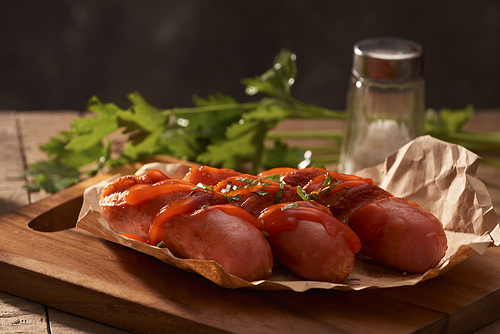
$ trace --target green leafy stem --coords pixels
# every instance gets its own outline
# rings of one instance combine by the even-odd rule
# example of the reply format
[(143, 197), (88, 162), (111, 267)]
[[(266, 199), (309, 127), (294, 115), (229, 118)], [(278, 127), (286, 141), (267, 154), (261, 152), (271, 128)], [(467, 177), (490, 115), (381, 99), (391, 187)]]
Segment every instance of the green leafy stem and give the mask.
[[(345, 111), (335, 111), (298, 101), (291, 94), (291, 87), (295, 83), (297, 71), (296, 54), (283, 48), (275, 58), (272, 67), (262, 75), (240, 80), (249, 95), (264, 94), (259, 101), (240, 103), (230, 96), (218, 92), (205, 98), (193, 96), (194, 107), (159, 109), (150, 104), (137, 91), (127, 96), (131, 104), (128, 109), (123, 109), (112, 103), (104, 103), (94, 96), (88, 101), (87, 110), (91, 112), (92, 116), (75, 118), (68, 131), (63, 131), (40, 148), (48, 154), (48, 161), (42, 161), (29, 166), (25, 173), (32, 180), (27, 187), (32, 191), (44, 190), (50, 192), (56, 192), (106, 168), (112, 168), (136, 161), (145, 161), (157, 155), (165, 155), (209, 165), (256, 173), (260, 170), (283, 166), (297, 167), (304, 159), (305, 152), (312, 150), (319, 154), (311, 158), (310, 162), (325, 163), (338, 161), (342, 132), (333, 130), (303, 132), (270, 131), (286, 119), (297, 118), (346, 120)], [(500, 134), (489, 134), (466, 132), (460, 129), (473, 114), (474, 108), (470, 105), (461, 110), (442, 109), (439, 113), (431, 109), (427, 111), (426, 132), (437, 138), (462, 145), (473, 150), (500, 150)], [(290, 147), (285, 141), (291, 139), (315, 138), (326, 138), (332, 140), (332, 146), (327, 148), (307, 147)], [(126, 145), (118, 150), (112, 149), (113, 141), (110, 135), (120, 131), (125, 137)]]

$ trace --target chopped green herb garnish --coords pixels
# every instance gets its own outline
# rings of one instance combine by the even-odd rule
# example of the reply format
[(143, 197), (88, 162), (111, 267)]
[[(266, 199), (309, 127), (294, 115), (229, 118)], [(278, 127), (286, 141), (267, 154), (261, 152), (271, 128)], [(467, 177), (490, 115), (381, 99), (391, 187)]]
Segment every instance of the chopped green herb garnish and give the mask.
[(343, 222), (343, 223), (347, 225), (349, 225), (349, 219), (347, 218), (341, 221)]
[(191, 191), (190, 195), (192, 195), (197, 189), (201, 189), (205, 191), (206, 193), (210, 189), (209, 186), (206, 185), (202, 183), (198, 183), (198, 184), (190, 189)]
[(275, 175), (271, 175), (263, 177), (265, 179), (269, 179), (275, 181), (280, 182), (280, 174), (273, 174)]
[(232, 188), (232, 182), (230, 181), (228, 181), (227, 185), (224, 191), (225, 192), (230, 192)]
[(281, 200), (283, 192), (285, 185), (285, 183), (284, 182), (280, 182), (280, 188), (273, 202), (273, 204), (277, 204), (281, 202)]
[(249, 184), (250, 185), (259, 185), (261, 184), (260, 181), (242, 177), (237, 177), (236, 180), (244, 182)]
[(301, 186), (298, 186), (297, 189), (297, 193), (302, 200), (306, 201), (310, 200), (309, 199), (308, 195), (304, 192)]
[(306, 193), (301, 186), (298, 186), (297, 189), (297, 193), (301, 199), (305, 201), (314, 200), (318, 198), (319, 194), (320, 193), (315, 192), (311, 193)]
[(240, 194), (235, 195), (231, 195), (223, 194), (224, 197), (229, 200), (234, 201), (239, 201), (239, 199), (240, 199), (242, 195)]
[(330, 174), (328, 173), (322, 186), (322, 187), (329, 186), (331, 184), (332, 178)]
[(269, 235), (268, 233), (263, 230), (262, 229), (262, 234), (266, 237), (270, 236)]
[(340, 180), (337, 180), (334, 184), (329, 186), (323, 193), (322, 195), (326, 196), (333, 188), (342, 182), (344, 181)]
[(161, 247), (164, 243), (164, 241), (160, 241), (159, 243), (154, 246), (156, 247)]
[(360, 281), (360, 279), (358, 278), (347, 278), (348, 281)]
[(245, 187), (256, 186), (260, 185), (262, 186), (269, 185), (271, 184), (267, 182), (263, 182), (260, 180), (255, 180), (247, 178), (239, 177), (235, 179), (249, 184)]
[(299, 204), (295, 202), (294, 202), (283, 206), (282, 208), (281, 206), (281, 211), (286, 211), (284, 210), (290, 209), (295, 207), (299, 207)]
[(262, 196), (267, 195), (265, 194), (269, 193), (261, 190), (257, 190), (259, 191), (254, 191), (254, 193), (255, 193)]

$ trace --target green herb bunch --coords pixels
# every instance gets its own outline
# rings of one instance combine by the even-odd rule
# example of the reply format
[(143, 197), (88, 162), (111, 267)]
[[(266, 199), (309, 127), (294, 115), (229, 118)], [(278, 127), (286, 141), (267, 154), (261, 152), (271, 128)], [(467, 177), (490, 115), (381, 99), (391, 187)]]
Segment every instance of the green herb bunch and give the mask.
[[(271, 136), (268, 132), (285, 119), (296, 118), (318, 119), (323, 118), (345, 120), (345, 112), (332, 110), (300, 102), (291, 95), (291, 87), (295, 83), (297, 71), (296, 54), (283, 48), (275, 58), (272, 67), (262, 75), (241, 80), (247, 94), (252, 96), (260, 93), (264, 95), (259, 101), (240, 103), (230, 96), (219, 93), (203, 98), (196, 95), (193, 99), (194, 107), (176, 108), (161, 110), (151, 105), (137, 91), (128, 95), (131, 106), (126, 110), (112, 103), (104, 103), (95, 96), (88, 101), (87, 110), (93, 113), (93, 117), (81, 117), (74, 120), (68, 131), (63, 131), (40, 148), (48, 154), (49, 159), (31, 165), (24, 175), (31, 175), (34, 181), (26, 187), (32, 191), (45, 190), (49, 192), (55, 192), (78, 182), (86, 176), (93, 176), (104, 168), (112, 168), (136, 161), (144, 161), (158, 155), (167, 155), (208, 165), (255, 173), (262, 169), (277, 167), (297, 167), (304, 159), (305, 148), (289, 147), (280, 136)], [(459, 129), (472, 116), (473, 108), (469, 105), (465, 110), (453, 111), (446, 110), (441, 115), (430, 109), (427, 122), (428, 133), (438, 138), (476, 148), (487, 142), (488, 149), (500, 149), (500, 135), (493, 138), (479, 134), (464, 133)], [(119, 131), (125, 135), (127, 144), (118, 152), (118, 156), (112, 156), (112, 134)], [(339, 147), (342, 137), (342, 133), (331, 131), (326, 134), (319, 130), (310, 136), (333, 139)], [(338, 152), (330, 157), (332, 163), (338, 161)]]

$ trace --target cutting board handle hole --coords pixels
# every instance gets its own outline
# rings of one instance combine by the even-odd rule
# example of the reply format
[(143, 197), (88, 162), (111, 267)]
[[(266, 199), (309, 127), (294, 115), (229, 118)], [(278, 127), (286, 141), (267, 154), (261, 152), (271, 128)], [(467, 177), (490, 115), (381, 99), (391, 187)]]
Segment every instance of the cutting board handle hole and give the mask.
[(54, 232), (74, 228), (77, 222), (80, 209), (83, 203), (83, 196), (79, 196), (62, 203), (39, 215), (28, 223), (28, 227), (34, 230), (42, 232)]

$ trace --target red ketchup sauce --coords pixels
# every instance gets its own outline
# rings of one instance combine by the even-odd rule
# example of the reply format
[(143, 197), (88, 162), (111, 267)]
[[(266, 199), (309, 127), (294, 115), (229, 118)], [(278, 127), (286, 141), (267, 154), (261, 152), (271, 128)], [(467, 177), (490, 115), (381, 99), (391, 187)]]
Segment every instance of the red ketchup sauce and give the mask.
[(345, 238), (352, 251), (356, 253), (361, 249), (361, 243), (358, 237), (348, 226), (337, 219), (325, 208), (317, 203), (304, 201), (291, 204), (282, 203), (273, 205), (264, 210), (259, 217), (263, 222), (262, 230), (268, 234), (272, 235), (287, 231), (292, 231), (296, 229), (299, 221), (304, 220), (315, 222), (322, 224), (329, 235), (335, 238), (339, 235)]

